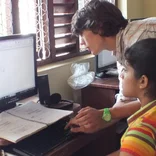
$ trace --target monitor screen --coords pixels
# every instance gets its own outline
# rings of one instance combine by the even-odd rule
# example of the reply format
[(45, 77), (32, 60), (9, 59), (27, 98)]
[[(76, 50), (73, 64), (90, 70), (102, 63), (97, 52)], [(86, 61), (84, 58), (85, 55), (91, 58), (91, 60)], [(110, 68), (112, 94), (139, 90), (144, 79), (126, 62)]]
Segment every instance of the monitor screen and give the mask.
[(14, 106), (16, 102), (23, 99), (34, 95), (37, 94), (37, 86), (36, 81), (37, 77), (36, 62), (36, 43), (35, 34), (31, 34), (27, 35), (14, 35), (10, 36), (0, 37), (0, 84), (1, 82), (0, 89), (0, 109), (1, 111), (7, 109), (8, 109)]
[(104, 50), (98, 54), (95, 58), (96, 70), (96, 75), (100, 77), (100, 74), (102, 77), (104, 73), (108, 71), (108, 69), (116, 67), (116, 57), (112, 55), (112, 52), (107, 50)]

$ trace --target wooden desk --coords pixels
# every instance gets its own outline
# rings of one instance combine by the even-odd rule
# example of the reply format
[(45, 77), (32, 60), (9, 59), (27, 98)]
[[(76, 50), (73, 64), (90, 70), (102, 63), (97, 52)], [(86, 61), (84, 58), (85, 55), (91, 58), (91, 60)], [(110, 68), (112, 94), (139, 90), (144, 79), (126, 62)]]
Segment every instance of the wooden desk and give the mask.
[[(116, 138), (115, 137), (114, 129), (112, 127), (108, 127), (108, 128), (102, 130), (96, 133), (92, 134), (79, 134), (71, 140), (64, 143), (50, 151), (45, 155), (43, 156), (105, 156), (113, 151), (117, 150), (116, 149), (114, 143), (115, 142), (111, 142), (112, 138)], [(6, 151), (15, 155), (17, 156), (19, 155), (12, 151), (12, 148), (4, 148), (4, 151)], [(41, 141), (42, 143), (42, 140)]]
[[(116, 145), (117, 145), (116, 139), (117, 141), (116, 134), (116, 125), (113, 125), (109, 127), (102, 130), (101, 131), (94, 134), (86, 134), (80, 135), (74, 139), (62, 145), (51, 152), (48, 153), (48, 156), (71, 156), (69, 155), (76, 156), (88, 156), (86, 155), (92, 156), (96, 156), (94, 155), (100, 156), (104, 156), (116, 150), (117, 149)], [(115, 95), (118, 91), (119, 90), (118, 83), (118, 79), (116, 78), (106, 78), (104, 79), (97, 79), (88, 86), (81, 90), (82, 94), (82, 107), (89, 106), (100, 109), (106, 107), (112, 107), (115, 102)]]
[(113, 106), (115, 102), (115, 94), (118, 93), (119, 89), (118, 85), (119, 83), (118, 79), (116, 78), (106, 78), (102, 79), (95, 79), (90, 85), (83, 89), (82, 90), (81, 94), (82, 98), (82, 107), (90, 106), (96, 108), (101, 109), (107, 107), (109, 108)]
[[(116, 134), (116, 125), (111, 126), (93, 134), (81, 134), (71, 140), (66, 142), (48, 153), (47, 154), (46, 156), (88, 156), (86, 155), (93, 156), (105, 156), (110, 153), (116, 150), (117, 150), (117, 146), (116, 139), (117, 141)], [(82, 90), (82, 106), (91, 106), (97, 108), (112, 107), (115, 101), (114, 95), (118, 92), (118, 82), (117, 78), (108, 78), (106, 79), (97, 79), (91, 84)]]
[[(52, 151), (48, 153), (48, 156), (71, 156), (69, 155), (76, 156), (88, 156), (86, 155), (92, 156), (96, 156), (94, 155), (101, 156), (105, 156), (110, 153), (116, 150), (117, 150), (116, 133), (116, 125), (113, 125), (109, 127), (102, 130), (101, 131), (94, 134), (83, 134), (78, 136), (72, 140), (65, 143), (59, 147)], [(106, 79), (97, 79), (88, 86), (83, 89), (82, 90), (82, 107), (89, 106), (91, 106), (97, 108), (112, 107), (115, 101), (114, 95), (118, 92), (118, 79), (116, 78), (108, 78)]]
[[(98, 109), (102, 109), (106, 107), (109, 108), (113, 106), (115, 102), (115, 96), (117, 92), (118, 94), (119, 88), (119, 82), (117, 78), (105, 78), (103, 79), (96, 79), (88, 86), (81, 90), (82, 103), (82, 107), (90, 106)], [(116, 124), (115, 124), (108, 128), (105, 128), (105, 132), (106, 138), (104, 135), (94, 141), (95, 146), (99, 148), (100, 148), (101, 144), (103, 147), (100, 152), (103, 153), (103, 156), (115, 150), (120, 147), (119, 146), (120, 139), (116, 133)], [(107, 152), (106, 150), (105, 146), (108, 146)]]
[[(116, 137), (111, 134), (114, 134), (113, 131), (112, 127), (108, 127), (107, 129), (104, 129), (99, 132), (92, 134), (81, 134), (76, 137), (70, 141), (68, 141), (58, 147), (52, 151), (51, 151), (45, 156), (88, 156), (103, 156), (108, 155), (106, 154), (113, 152), (111, 151), (110, 150), (110, 145), (114, 146), (113, 145), (113, 144), (109, 138), (108, 138), (109, 136), (114, 137)], [(104, 144), (97, 144), (97, 141), (103, 141)], [(113, 151), (117, 150), (114, 147), (113, 146)]]
[[(69, 155), (76, 156), (88, 156), (86, 155), (93, 156), (105, 156), (110, 153), (116, 150), (117, 148), (117, 144), (116, 140), (119, 138), (116, 138), (116, 125), (113, 125), (109, 127), (102, 130), (101, 131), (94, 134), (86, 134), (80, 135), (74, 139), (65, 143), (51, 152), (48, 153), (48, 156), (71, 156)], [(114, 97), (116, 93), (117, 93), (119, 89), (118, 84), (118, 79), (116, 78), (106, 78), (104, 79), (97, 79), (88, 86), (81, 90), (82, 94), (82, 107), (89, 106), (100, 109), (106, 107), (112, 107), (115, 102), (115, 98)]]
[[(112, 127), (108, 127), (108, 128), (102, 130), (96, 133), (92, 134), (80, 134), (73, 139), (69, 141), (67, 141), (54, 149), (50, 151), (45, 155), (43, 156), (105, 156), (110, 153), (111, 153), (116, 150), (114, 143), (113, 141), (112, 143), (112, 138), (116, 138), (115, 137), (114, 129)], [(3, 148), (4, 150), (5, 151), (6, 151), (17, 156), (19, 155), (12, 151), (12, 147), (11, 149), (6, 147), (7, 148)]]

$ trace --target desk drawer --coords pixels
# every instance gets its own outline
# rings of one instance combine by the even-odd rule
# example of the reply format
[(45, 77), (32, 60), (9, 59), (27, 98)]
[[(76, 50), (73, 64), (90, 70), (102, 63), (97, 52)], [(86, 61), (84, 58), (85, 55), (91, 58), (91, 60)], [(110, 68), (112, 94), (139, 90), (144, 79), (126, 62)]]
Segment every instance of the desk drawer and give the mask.
[(89, 106), (99, 109), (107, 107), (112, 107), (114, 105), (115, 101), (115, 95), (118, 91), (119, 90), (105, 88), (101, 88), (89, 86), (85, 88), (84, 87), (81, 91), (82, 101), (82, 107)]

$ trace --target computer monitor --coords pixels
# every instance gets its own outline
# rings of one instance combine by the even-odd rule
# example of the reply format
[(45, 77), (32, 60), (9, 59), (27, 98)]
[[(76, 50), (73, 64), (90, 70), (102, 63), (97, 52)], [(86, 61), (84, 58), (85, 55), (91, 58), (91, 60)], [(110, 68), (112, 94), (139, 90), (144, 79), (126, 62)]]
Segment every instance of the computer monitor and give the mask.
[(36, 58), (36, 41), (35, 34), (31, 34), (27, 35), (14, 35), (10, 36), (0, 37), (0, 111), (14, 107), (17, 101), (21, 100), (34, 95), (37, 94), (37, 79)]
[(106, 74), (105, 73), (111, 68), (117, 67), (116, 66), (116, 57), (112, 55), (112, 51), (104, 50), (101, 52), (97, 55), (96, 54), (95, 60), (96, 72), (96, 76), (99, 77), (105, 77)]

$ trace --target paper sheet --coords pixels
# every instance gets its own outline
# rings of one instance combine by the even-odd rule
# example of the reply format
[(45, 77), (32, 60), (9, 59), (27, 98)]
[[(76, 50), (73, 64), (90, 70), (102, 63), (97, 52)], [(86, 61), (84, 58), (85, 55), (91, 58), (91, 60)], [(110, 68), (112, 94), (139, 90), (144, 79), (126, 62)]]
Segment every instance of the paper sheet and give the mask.
[(35, 103), (31, 101), (32, 102), (29, 102), (25, 104), (14, 108), (6, 111), (7, 112), (13, 115), (26, 119), (31, 121), (35, 121), (40, 123), (44, 123), (48, 125), (49, 125), (56, 122), (57, 121), (73, 113), (73, 111), (61, 110), (57, 109), (47, 108), (40, 104), (36, 103)]

